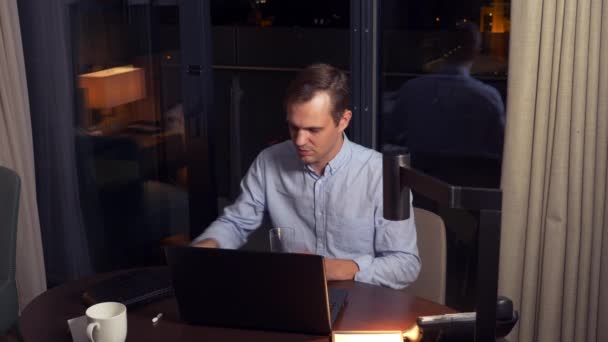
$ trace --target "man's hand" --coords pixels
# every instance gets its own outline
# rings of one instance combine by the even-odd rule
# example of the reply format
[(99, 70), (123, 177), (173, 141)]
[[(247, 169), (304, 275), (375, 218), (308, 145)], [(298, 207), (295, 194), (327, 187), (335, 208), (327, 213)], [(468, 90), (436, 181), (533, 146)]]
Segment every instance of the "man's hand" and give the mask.
[(192, 244), (193, 247), (206, 248), (218, 248), (219, 246), (217, 240), (213, 239), (205, 239), (203, 240), (198, 242), (194, 244)]
[(358, 266), (353, 260), (339, 259), (324, 258), (326, 276), (327, 280), (353, 280), (356, 274), (359, 270)]

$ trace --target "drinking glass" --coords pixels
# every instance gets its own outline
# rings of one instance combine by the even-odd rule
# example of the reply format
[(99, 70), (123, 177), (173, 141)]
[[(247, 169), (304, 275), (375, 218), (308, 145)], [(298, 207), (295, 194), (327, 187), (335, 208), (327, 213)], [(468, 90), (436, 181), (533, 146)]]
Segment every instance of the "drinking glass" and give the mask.
[(294, 251), (295, 234), (295, 230), (293, 228), (285, 227), (277, 227), (270, 229), (269, 233), (270, 245), (270, 250), (273, 252), (286, 253)]

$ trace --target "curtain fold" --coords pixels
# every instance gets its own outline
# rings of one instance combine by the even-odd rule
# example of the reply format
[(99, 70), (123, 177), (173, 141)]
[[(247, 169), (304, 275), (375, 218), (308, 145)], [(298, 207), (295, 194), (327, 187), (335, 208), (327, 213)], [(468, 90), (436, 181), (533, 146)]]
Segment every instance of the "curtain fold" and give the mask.
[(34, 142), (34, 151), (37, 191), (38, 212), (41, 228), (41, 236), (44, 249), (45, 270), (48, 284), (57, 285), (92, 273), (91, 257), (89, 252), (88, 239), (81, 206), (75, 141), (76, 136), (74, 111), (79, 102), (74, 93), (74, 73), (72, 69), (71, 20), (74, 1), (60, 1), (18, 0), (19, 14), (27, 77), (29, 84), (30, 109)]
[(46, 282), (37, 205), (34, 166), (33, 146), (26, 77), (25, 71), (21, 37), (16, 0), (2, 0), (0, 4), (0, 164), (15, 170), (21, 178), (22, 183), (18, 221), (17, 241), (16, 276), (20, 308), (22, 308), (37, 295), (46, 290)]
[(507, 122), (502, 181), (503, 207), (499, 292), (513, 298), (522, 318), (508, 339), (516, 341), (543, 341), (566, 340), (601, 341), (608, 339), (607, 314), (608, 277), (605, 270), (608, 266), (607, 252), (608, 232), (604, 215), (606, 211), (608, 111), (606, 98), (608, 82), (608, 0), (520, 0), (512, 2), (511, 23), (511, 44), (508, 87)]

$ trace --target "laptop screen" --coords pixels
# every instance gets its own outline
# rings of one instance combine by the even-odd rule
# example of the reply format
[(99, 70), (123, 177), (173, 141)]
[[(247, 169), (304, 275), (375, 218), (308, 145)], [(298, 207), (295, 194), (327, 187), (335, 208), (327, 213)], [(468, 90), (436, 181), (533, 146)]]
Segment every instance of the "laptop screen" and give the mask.
[(167, 259), (171, 270), (173, 286), (179, 309), (181, 320), (192, 324), (209, 325), (226, 327), (284, 331), (323, 335), (331, 333), (331, 328), (327, 289), (324, 268), (323, 257), (317, 255), (276, 253), (188, 247), (166, 247)]

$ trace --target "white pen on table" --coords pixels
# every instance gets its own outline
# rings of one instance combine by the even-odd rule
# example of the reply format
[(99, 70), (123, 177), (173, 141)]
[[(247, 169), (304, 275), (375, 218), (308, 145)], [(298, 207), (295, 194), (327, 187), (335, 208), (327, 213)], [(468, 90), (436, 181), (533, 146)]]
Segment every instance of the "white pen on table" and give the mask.
[(152, 323), (154, 324), (158, 323), (158, 322), (163, 315), (163, 313), (160, 313), (153, 318), (152, 319)]

